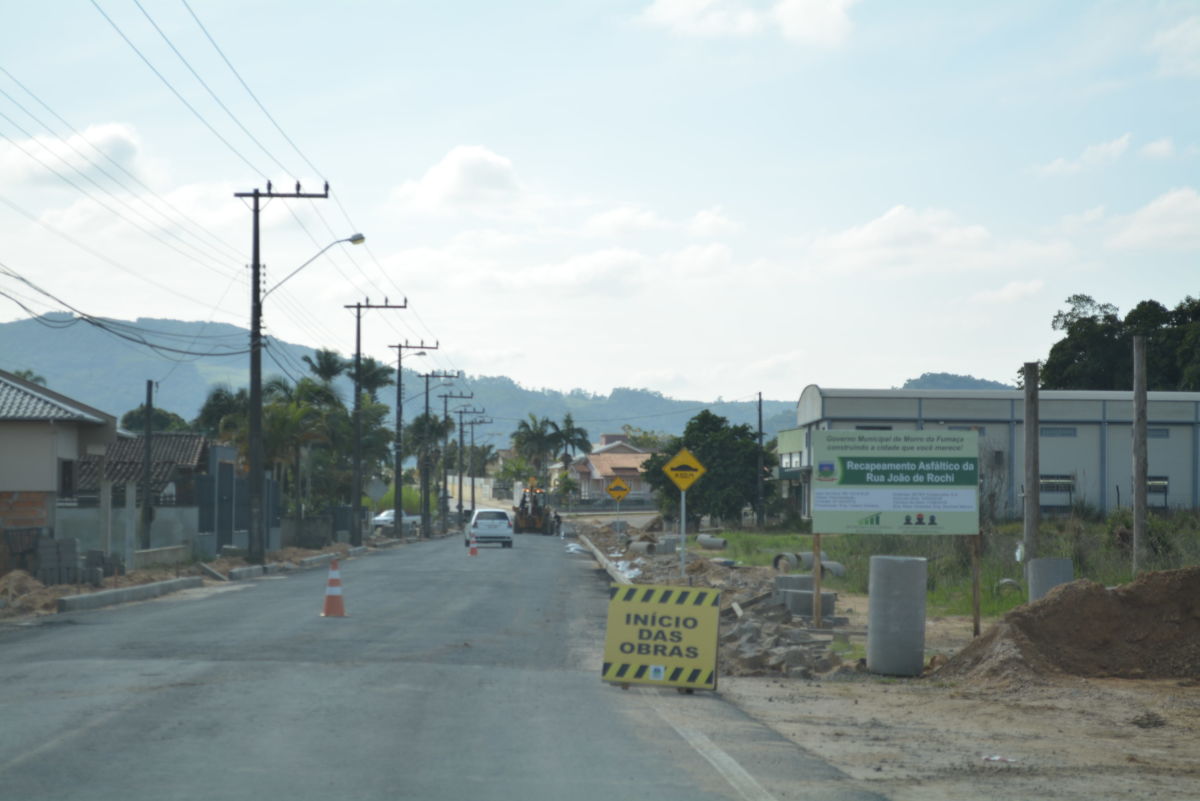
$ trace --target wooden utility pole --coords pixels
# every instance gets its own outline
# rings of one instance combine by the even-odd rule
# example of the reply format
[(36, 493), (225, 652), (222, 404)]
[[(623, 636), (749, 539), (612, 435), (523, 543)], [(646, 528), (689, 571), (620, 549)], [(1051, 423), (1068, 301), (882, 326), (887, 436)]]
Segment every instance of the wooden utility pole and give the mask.
[(1039, 366), (1037, 362), (1024, 363), (1023, 371), (1024, 385), (1024, 534), (1023, 544), (1025, 564), (1036, 557), (1038, 528), (1040, 524), (1040, 486), (1039, 443), (1040, 427), (1038, 400)]
[(1147, 394), (1146, 343), (1145, 336), (1137, 335), (1133, 337), (1133, 401), (1134, 415), (1132, 435), (1133, 531), (1132, 550), (1132, 575), (1136, 578), (1139, 568), (1140, 545), (1145, 541), (1147, 518), (1147, 485), (1148, 475), (1147, 432)]

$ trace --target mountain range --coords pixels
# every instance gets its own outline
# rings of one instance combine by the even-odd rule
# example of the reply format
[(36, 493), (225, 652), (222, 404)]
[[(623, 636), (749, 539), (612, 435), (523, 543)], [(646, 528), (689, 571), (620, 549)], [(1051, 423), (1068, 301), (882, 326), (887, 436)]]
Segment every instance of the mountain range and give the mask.
[[(48, 387), (118, 417), (144, 403), (147, 381), (155, 382), (154, 405), (190, 420), (196, 416), (211, 389), (223, 383), (235, 388), (248, 385), (247, 329), (227, 324), (143, 318), (132, 321), (91, 321), (66, 313), (57, 313), (0, 324), (0, 370), (30, 370), (44, 378)], [(560, 422), (568, 411), (596, 442), (602, 433), (619, 433), (625, 423), (649, 431), (680, 434), (690, 418), (705, 408), (735, 424), (757, 425), (757, 402), (707, 402), (673, 399), (646, 388), (614, 388), (607, 396), (580, 390), (529, 389), (504, 376), (470, 376), (454, 385), (455, 392), (474, 392), (469, 404), (485, 409), (493, 424), (479, 427), (476, 438), (506, 448), (510, 434), (530, 413)], [(264, 380), (277, 373), (293, 381), (307, 372), (302, 357), (315, 354), (311, 347), (269, 340), (263, 359)], [(905, 388), (1004, 388), (1003, 384), (943, 373), (929, 373), (905, 383)], [(763, 426), (767, 439), (795, 424), (795, 400), (763, 400)], [(422, 382), (415, 372), (404, 369), (405, 420), (423, 411)], [(334, 383), (344, 398), (352, 397), (351, 381), (345, 377)], [(395, 389), (387, 388), (379, 399), (395, 411)], [(437, 392), (431, 392), (435, 410), (438, 406)], [(199, 356), (181, 354), (177, 351), (207, 354)]]

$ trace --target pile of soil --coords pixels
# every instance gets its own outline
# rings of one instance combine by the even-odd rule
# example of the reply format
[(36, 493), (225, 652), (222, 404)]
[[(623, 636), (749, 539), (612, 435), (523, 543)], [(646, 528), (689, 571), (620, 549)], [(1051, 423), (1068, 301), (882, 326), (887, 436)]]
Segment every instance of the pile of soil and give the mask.
[(1144, 574), (1129, 584), (1110, 590), (1095, 582), (1080, 580), (1056, 587), (1042, 599), (1009, 612), (999, 623), (948, 661), (935, 675), (986, 681), (1028, 680), (1040, 675), (1055, 673), (1087, 677), (1143, 678), (1200, 678), (1200, 566)]

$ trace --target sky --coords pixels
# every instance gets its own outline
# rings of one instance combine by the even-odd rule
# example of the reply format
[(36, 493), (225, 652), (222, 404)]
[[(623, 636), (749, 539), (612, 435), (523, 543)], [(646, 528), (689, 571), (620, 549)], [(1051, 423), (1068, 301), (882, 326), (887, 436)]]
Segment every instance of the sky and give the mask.
[[(609, 393), (615, 387), (641, 387), (688, 400), (797, 399), (805, 386), (888, 388), (930, 371), (1013, 382), (1022, 363), (1045, 358), (1058, 336), (1050, 320), (1078, 292), (1126, 310), (1149, 298), (1171, 307), (1200, 288), (1200, 2), (884, 2), (868, 0), (568, 0), (451, 3), (282, 0), (0, 0), (0, 322), (67, 308), (107, 318), (162, 317), (249, 325), (252, 213), (237, 191), (318, 191), (329, 181), (329, 200), (270, 200), (262, 214), (263, 329), (280, 340), (354, 353), (357, 303), (408, 305), (361, 311), (362, 352), (394, 364), (397, 343), (439, 345), (405, 367), (511, 377), (525, 387)], [(330, 242), (364, 233), (364, 245), (339, 244), (308, 261)], [(199, 339), (188, 348), (208, 351), (229, 344)], [(19, 354), (2, 354), (10, 369), (23, 369)]]

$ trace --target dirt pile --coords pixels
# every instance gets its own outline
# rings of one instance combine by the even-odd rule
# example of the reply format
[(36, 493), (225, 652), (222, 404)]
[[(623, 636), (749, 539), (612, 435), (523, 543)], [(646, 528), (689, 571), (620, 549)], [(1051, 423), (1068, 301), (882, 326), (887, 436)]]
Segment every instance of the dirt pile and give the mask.
[(1021, 681), (1052, 673), (1089, 677), (1144, 678), (1200, 678), (1200, 566), (1143, 574), (1132, 583), (1110, 590), (1095, 582), (1080, 580), (1054, 588), (1045, 598), (1011, 611), (989, 631), (949, 660), (936, 675), (986, 681)]

